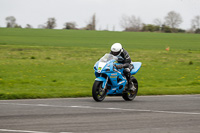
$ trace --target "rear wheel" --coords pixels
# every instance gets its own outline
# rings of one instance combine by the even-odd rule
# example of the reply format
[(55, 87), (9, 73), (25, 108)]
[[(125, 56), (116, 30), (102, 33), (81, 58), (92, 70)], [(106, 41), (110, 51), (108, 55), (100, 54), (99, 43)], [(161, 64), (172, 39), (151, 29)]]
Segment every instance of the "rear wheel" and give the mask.
[(106, 96), (107, 93), (106, 88), (104, 91), (102, 87), (103, 82), (99, 81), (95, 81), (93, 85), (92, 92), (93, 99), (98, 102), (99, 102), (103, 101)]
[(136, 97), (138, 90), (138, 83), (135, 77), (132, 76), (131, 79), (133, 84), (136, 89), (133, 91), (129, 90), (123, 93), (122, 96), (125, 101), (131, 101)]

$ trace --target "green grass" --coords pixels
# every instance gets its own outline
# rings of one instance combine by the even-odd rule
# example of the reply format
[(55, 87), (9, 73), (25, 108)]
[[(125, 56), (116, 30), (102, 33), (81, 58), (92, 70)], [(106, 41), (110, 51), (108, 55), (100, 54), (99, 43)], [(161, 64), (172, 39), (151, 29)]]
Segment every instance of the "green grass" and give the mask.
[[(115, 42), (120, 42), (129, 53), (133, 61), (139, 61), (143, 63), (139, 72), (135, 75), (139, 83), (139, 95), (179, 94), (200, 94), (200, 35), (194, 34), (176, 34), (154, 33), (119, 32), (97, 31), (56, 30), (28, 29), (12, 29), (0, 28), (0, 99), (40, 98), (63, 97), (70, 97), (91, 96), (91, 90), (95, 77), (93, 67), (96, 61), (102, 56), (110, 51), (110, 46)], [(170, 51), (165, 51), (166, 46), (170, 46)]]

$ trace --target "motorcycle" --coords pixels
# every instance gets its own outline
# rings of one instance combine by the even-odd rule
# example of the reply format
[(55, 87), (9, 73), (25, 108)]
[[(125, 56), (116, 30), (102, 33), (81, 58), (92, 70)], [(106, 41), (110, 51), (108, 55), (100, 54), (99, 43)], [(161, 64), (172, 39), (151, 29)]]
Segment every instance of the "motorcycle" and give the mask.
[(136, 97), (138, 90), (138, 84), (137, 79), (132, 75), (134, 75), (138, 72), (141, 67), (142, 63), (140, 62), (131, 62), (131, 63), (133, 66), (133, 68), (130, 73), (131, 73), (131, 80), (133, 84), (133, 90), (128, 88), (128, 83), (126, 78), (123, 72), (125, 68), (119, 69), (118, 70), (115, 66), (121, 64), (118, 62), (120, 62), (124, 59), (121, 57), (117, 57), (107, 53), (101, 59), (95, 63), (94, 67), (96, 79), (95, 80), (92, 89), (92, 95), (94, 100), (98, 102), (100, 102), (104, 100), (107, 95), (110, 96), (122, 96), (122, 98), (126, 101), (131, 101)]

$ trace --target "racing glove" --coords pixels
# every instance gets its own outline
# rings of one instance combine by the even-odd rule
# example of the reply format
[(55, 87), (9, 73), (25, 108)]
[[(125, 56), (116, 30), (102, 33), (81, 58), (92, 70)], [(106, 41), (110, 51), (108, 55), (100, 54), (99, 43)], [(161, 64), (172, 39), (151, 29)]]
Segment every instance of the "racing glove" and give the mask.
[(118, 69), (121, 69), (125, 66), (122, 64), (118, 65), (116, 65), (117, 70)]
[(118, 69), (127, 68), (129, 67), (129, 64), (127, 63), (123, 64), (117, 65), (114, 66)]

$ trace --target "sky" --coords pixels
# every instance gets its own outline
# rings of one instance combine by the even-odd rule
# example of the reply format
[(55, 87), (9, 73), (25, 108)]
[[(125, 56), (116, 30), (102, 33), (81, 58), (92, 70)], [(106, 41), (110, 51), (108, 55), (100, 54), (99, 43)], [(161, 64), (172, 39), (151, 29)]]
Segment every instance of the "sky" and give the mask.
[(161, 19), (164, 23), (164, 17), (167, 16), (167, 12), (174, 11), (180, 14), (184, 22), (178, 27), (180, 28), (187, 29), (191, 28), (191, 21), (195, 16), (200, 15), (200, 0), (0, 0), (0, 27), (6, 27), (6, 23), (5, 18), (9, 16), (14, 16), (16, 19), (16, 23), (24, 28), (28, 24), (32, 25), (34, 28), (38, 28), (38, 25), (47, 23), (48, 18), (55, 17), (57, 26), (56, 29), (60, 29), (64, 28), (64, 23), (69, 22), (76, 22), (78, 28), (81, 28), (87, 25), (91, 18), (95, 13), (96, 17), (97, 23), (96, 30), (111, 30), (120, 31), (124, 29), (120, 25), (120, 21), (123, 15), (140, 17), (143, 23), (148, 24), (154, 24), (153, 21), (157, 18)]

